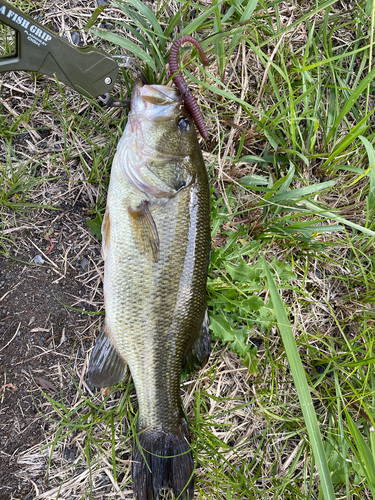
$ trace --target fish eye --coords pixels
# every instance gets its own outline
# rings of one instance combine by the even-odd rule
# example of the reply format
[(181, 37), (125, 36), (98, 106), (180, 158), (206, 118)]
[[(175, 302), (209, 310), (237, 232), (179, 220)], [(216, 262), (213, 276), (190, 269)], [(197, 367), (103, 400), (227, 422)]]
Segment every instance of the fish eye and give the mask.
[(190, 123), (188, 119), (184, 117), (180, 117), (179, 119), (178, 117), (177, 124), (178, 128), (183, 131), (187, 131), (190, 130)]

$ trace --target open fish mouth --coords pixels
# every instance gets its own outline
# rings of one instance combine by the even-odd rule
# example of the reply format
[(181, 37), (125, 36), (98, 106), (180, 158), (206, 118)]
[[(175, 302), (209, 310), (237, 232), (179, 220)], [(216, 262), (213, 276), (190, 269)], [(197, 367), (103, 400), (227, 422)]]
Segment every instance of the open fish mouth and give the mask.
[(129, 117), (131, 121), (137, 121), (137, 117), (147, 118), (152, 121), (161, 122), (174, 119), (176, 109), (182, 105), (182, 100), (178, 91), (173, 88), (160, 85), (142, 85), (141, 82), (137, 82), (133, 90), (131, 105), (131, 113)]

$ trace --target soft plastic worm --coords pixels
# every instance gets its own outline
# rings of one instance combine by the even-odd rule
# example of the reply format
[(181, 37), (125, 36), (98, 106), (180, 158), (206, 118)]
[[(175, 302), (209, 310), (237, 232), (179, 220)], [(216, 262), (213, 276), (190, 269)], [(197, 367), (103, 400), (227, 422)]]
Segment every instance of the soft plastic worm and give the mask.
[(196, 101), (189, 90), (181, 74), (178, 62), (178, 50), (183, 44), (188, 42), (195, 46), (198, 50), (202, 62), (206, 67), (210, 64), (208, 59), (198, 41), (190, 35), (184, 35), (174, 42), (170, 51), (169, 64), (170, 73), (175, 76), (172, 77), (174, 83), (182, 95), (183, 100), (193, 119), (202, 137), (207, 138), (208, 134), (202, 114)]

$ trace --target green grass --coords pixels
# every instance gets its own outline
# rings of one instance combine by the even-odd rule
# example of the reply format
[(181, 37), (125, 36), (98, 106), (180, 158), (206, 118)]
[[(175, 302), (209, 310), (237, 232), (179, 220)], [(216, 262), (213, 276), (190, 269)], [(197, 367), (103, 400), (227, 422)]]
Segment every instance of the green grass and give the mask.
[[(182, 1), (180, 10), (172, 12), (166, 2), (157, 2), (153, 12), (139, 0), (115, 3), (124, 16), (113, 21), (115, 31), (90, 28), (96, 44), (106, 39), (106, 50), (135, 54), (142, 69), (152, 83), (168, 82), (167, 66), (169, 42), (179, 33), (196, 35), (206, 49), (212, 64), (205, 70), (192, 50), (180, 50), (186, 79), (202, 98), (201, 107), (211, 135), (203, 145), (212, 184), (212, 249), (208, 286), (211, 327), (215, 344), (212, 363), (206, 372), (198, 376), (188, 410), (197, 472), (196, 488), (200, 498), (217, 499), (301, 498), (371, 498), (375, 495), (374, 380), (375, 220), (374, 81), (375, 69), (370, 66), (373, 50), (374, 7), (371, 2), (360, 2), (347, 11), (333, 1), (293, 5), (293, 18), (280, 2), (214, 1), (208, 6)], [(62, 400), (49, 400), (56, 410), (52, 446), (65, 441), (73, 431), (87, 433), (81, 459), (94, 467), (102, 454), (111, 464), (114, 479), (124, 472), (120, 454), (130, 450), (135, 435), (136, 401), (126, 382), (100, 400), (82, 395), (81, 403), (72, 410)], [(93, 122), (88, 110), (78, 113), (67, 104), (60, 118), (84, 143), (90, 159), (83, 161), (86, 182), (98, 185), (99, 195), (91, 207), (91, 217), (99, 223), (104, 209), (109, 166), (125, 120), (93, 105), (99, 118)], [(24, 161), (14, 171), (7, 160), (0, 171), (0, 203), (7, 208), (28, 207), (28, 197), (37, 184)], [(218, 387), (224, 363), (237, 358), (232, 384), (249, 383), (240, 368), (248, 369), (252, 379), (245, 393), (231, 387), (227, 374), (225, 391)], [(21, 120), (10, 122), (1, 116), (10, 151), (13, 136), (21, 131)], [(56, 155), (67, 160), (84, 155), (68, 139), (68, 130), (63, 151)], [(123, 94), (132, 87), (132, 75), (124, 69), (121, 84)], [(58, 117), (61, 96), (45, 104)], [(125, 489), (130, 487), (129, 464), (119, 484)], [(99, 146), (94, 141), (99, 128), (108, 140)], [(264, 341), (258, 352), (250, 337)], [(26, 111), (22, 119), (26, 124), (33, 109)], [(118, 404), (110, 405), (112, 395)], [(239, 128), (229, 126), (235, 121)]]
[(2, 24), (0, 26), (0, 41), (1, 55), (6, 55), (8, 56), (15, 53), (15, 34), (13, 30), (7, 26)]

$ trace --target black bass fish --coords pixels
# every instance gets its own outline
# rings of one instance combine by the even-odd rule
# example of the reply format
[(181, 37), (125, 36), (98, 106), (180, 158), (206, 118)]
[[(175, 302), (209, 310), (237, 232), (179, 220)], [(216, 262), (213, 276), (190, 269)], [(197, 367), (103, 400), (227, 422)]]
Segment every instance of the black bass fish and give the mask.
[(137, 83), (133, 91), (129, 119), (113, 160), (106, 210), (102, 226), (102, 251), (105, 262), (104, 291), (106, 316), (104, 328), (97, 341), (90, 360), (89, 378), (95, 386), (104, 387), (116, 384), (124, 378), (127, 363), (130, 369), (138, 399), (137, 441), (133, 455), (133, 470), (134, 495), (137, 500), (157, 500), (161, 489), (172, 489), (181, 500), (194, 499), (193, 463), (188, 428), (181, 402), (180, 389), (181, 368), (186, 365), (195, 368), (204, 364), (210, 355), (210, 342), (206, 298), (206, 285), (210, 248), (209, 189), (208, 178), (192, 119), (186, 110), (178, 91), (171, 87), (158, 85), (143, 85)]

